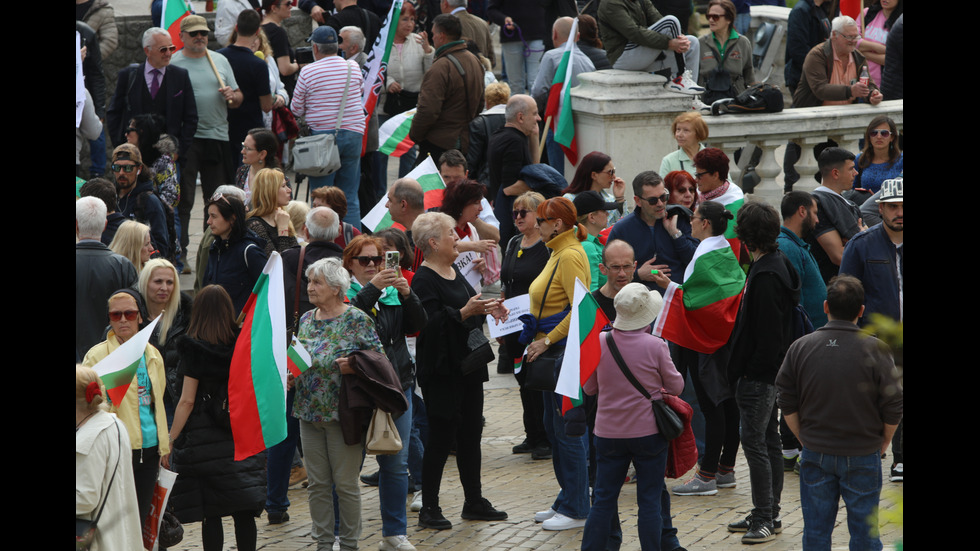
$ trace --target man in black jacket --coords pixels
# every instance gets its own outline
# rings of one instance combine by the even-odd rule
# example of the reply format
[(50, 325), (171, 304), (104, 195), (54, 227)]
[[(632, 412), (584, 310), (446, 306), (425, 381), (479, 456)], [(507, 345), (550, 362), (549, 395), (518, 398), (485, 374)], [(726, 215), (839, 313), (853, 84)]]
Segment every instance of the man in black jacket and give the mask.
[(801, 280), (791, 263), (778, 249), (777, 240), (780, 230), (780, 217), (774, 208), (764, 202), (747, 202), (737, 213), (736, 235), (747, 248), (753, 261), (749, 271), (741, 305), (732, 338), (732, 351), (729, 363), (729, 380), (736, 383), (735, 397), (740, 413), (741, 441), (749, 470), (753, 504), (753, 509), (746, 519), (730, 523), (727, 529), (732, 532), (745, 532), (742, 543), (759, 543), (772, 540), (783, 529), (779, 514), (779, 505), (783, 482), (783, 466), (776, 399), (775, 379), (787, 350), (793, 339), (793, 311), (799, 300)]

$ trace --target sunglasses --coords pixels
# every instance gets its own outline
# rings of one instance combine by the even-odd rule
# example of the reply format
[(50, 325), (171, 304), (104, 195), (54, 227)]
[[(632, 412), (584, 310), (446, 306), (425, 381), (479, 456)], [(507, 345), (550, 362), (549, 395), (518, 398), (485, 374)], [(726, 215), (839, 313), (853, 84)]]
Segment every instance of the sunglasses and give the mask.
[[(172, 45), (168, 46), (164, 46), (160, 47), (158, 51), (162, 54), (165, 53), (170, 52), (168, 53), (173, 53), (177, 51), (177, 47), (175, 45)], [(192, 36), (194, 36), (193, 33)]]
[(357, 261), (362, 267), (366, 267), (371, 264), (379, 265), (383, 262), (383, 257), (379, 255), (380, 256), (356, 256), (351, 258)]
[(555, 218), (544, 218), (538, 217), (537, 219), (536, 217), (537, 224), (540, 225), (547, 221), (555, 220)]
[(137, 167), (135, 164), (131, 165), (122, 165), (114, 163), (110, 166), (114, 172), (132, 173)]
[(678, 187), (677, 190), (678, 194), (695, 193), (696, 191), (696, 187), (692, 186), (690, 187)]
[(705, 171), (703, 172), (696, 172), (695, 175), (695, 179), (698, 180), (699, 180), (705, 175), (711, 174), (711, 172)]
[(135, 321), (138, 317), (140, 313), (136, 310), (127, 310), (125, 311), (109, 311), (109, 317), (110, 321), (117, 322), (124, 318), (128, 321)]
[(199, 30), (195, 31), (188, 31), (187, 34), (192, 37), (206, 37), (209, 35), (209, 31), (205, 30)]
[(211, 202), (215, 202), (223, 200), (226, 204), (230, 204), (227, 197), (224, 195), (220, 193), (216, 193), (211, 196)]
[(530, 211), (525, 209), (522, 209), (518, 210), (514, 210), (512, 211), (513, 219), (517, 220), (518, 218), (522, 218), (526, 216)]
[(869, 134), (870, 137), (878, 137), (887, 138), (892, 135), (891, 131), (887, 129), (880, 130), (876, 129), (870, 131)]
[(706, 13), (706, 18), (710, 21), (716, 21), (720, 19), (725, 16), (718, 14), (714, 14), (708, 13), (707, 15)]
[(662, 202), (666, 204), (669, 198), (669, 193), (664, 193), (663, 195), (654, 197), (644, 198), (641, 197), (640, 199), (647, 202), (652, 206), (656, 206), (658, 203)]

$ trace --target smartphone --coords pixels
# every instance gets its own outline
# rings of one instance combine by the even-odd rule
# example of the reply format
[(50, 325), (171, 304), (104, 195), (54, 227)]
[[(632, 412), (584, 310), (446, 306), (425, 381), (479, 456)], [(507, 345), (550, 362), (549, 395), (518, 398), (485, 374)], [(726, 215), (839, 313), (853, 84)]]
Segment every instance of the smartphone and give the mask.
[(387, 251), (385, 254), (385, 269), (393, 269), (398, 271), (400, 267), (400, 253), (397, 251)]

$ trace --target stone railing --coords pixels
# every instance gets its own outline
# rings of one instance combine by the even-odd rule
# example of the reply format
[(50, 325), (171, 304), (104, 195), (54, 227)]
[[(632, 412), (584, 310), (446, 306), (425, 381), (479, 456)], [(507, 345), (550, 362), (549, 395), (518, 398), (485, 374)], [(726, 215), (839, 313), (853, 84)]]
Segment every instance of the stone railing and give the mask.
[[(691, 108), (691, 97), (668, 91), (662, 87), (666, 80), (661, 76), (629, 71), (608, 70), (579, 75), (580, 85), (572, 90), (574, 117), (580, 158), (591, 151), (603, 151), (611, 156), (620, 176), (629, 183), (637, 173), (647, 170), (658, 171), (663, 157), (678, 148), (669, 128), (677, 115)], [(754, 145), (762, 149), (762, 160), (756, 169), (762, 180), (752, 195), (778, 206), (782, 192), (782, 150), (790, 140), (803, 147), (803, 154), (795, 169), (803, 176), (795, 189), (809, 190), (817, 185), (811, 176), (817, 172), (812, 146), (830, 139), (856, 153), (857, 145), (871, 119), (880, 114), (888, 114), (901, 129), (903, 125), (903, 100), (884, 102), (878, 106), (860, 105), (790, 109), (771, 114), (704, 116), (710, 130), (706, 145), (724, 150), (731, 160), (731, 179), (737, 182), (741, 173), (734, 161), (734, 151), (747, 145)], [(571, 179), (575, 168), (567, 167), (566, 178)]]

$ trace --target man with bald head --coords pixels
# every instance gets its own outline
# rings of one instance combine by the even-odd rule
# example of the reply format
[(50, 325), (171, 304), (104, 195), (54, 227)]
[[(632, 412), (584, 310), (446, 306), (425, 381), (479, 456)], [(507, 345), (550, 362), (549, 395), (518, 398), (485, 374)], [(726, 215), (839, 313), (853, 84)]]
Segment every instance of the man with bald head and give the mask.
[[(554, 22), (552, 30), (552, 42), (556, 47), (544, 53), (541, 59), (538, 73), (531, 88), (531, 94), (537, 104), (539, 111), (545, 111), (551, 86), (564, 52), (564, 46), (568, 39), (574, 20), (570, 17), (560, 17)], [(596, 70), (591, 60), (576, 45), (571, 55), (572, 75), (570, 86), (578, 86), (578, 74), (592, 72)], [(546, 146), (548, 157), (548, 164), (554, 168), (560, 173), (564, 174), (564, 162), (562, 148), (553, 140), (554, 134), (550, 129), (547, 135)], [(578, 41), (578, 31), (573, 40)]]
[(539, 162), (538, 142), (538, 123), (540, 119), (537, 106), (531, 96), (520, 94), (510, 97), (505, 110), (505, 125), (492, 135), (489, 143), (488, 154), (489, 178), (489, 197), (495, 197), (494, 212), (501, 224), (500, 231), (500, 242), (505, 243), (515, 234), (511, 210), (515, 197), (531, 189), (520, 178), (520, 171), (526, 166)]
[[(415, 245), (412, 239), (411, 229), (415, 219), (425, 211), (424, 204), (424, 191), (417, 180), (405, 177), (397, 180), (390, 187), (387, 194), (387, 207), (392, 220), (404, 227), (410, 244)], [(421, 250), (416, 248), (412, 271), (416, 271), (423, 260)]]

